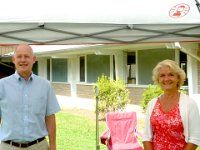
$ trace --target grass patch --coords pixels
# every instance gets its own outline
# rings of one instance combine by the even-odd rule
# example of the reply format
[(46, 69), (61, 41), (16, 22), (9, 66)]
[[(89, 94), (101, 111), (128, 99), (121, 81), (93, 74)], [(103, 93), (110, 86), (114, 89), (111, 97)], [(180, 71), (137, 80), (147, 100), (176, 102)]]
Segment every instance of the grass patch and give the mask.
[[(96, 150), (96, 129), (95, 116), (94, 112), (90, 112), (86, 111), (84, 114), (84, 111), (72, 110), (77, 112), (75, 113), (71, 113), (68, 111), (62, 111), (56, 114), (57, 126), (57, 150)], [(100, 121), (99, 124), (99, 136), (106, 128), (105, 122)], [(107, 150), (106, 146), (99, 144), (100, 146), (100, 150)], [(93, 116), (88, 117), (89, 114)], [(200, 147), (196, 149), (200, 150)]]
[[(89, 118), (84, 117), (69, 113), (70, 112), (60, 112), (56, 114), (57, 126), (57, 149), (60, 150), (65, 150), (69, 149), (74, 150), (95, 150), (96, 148), (96, 125), (95, 120), (93, 120)], [(99, 122), (99, 133), (101, 134), (106, 128), (105, 122)], [(105, 146), (100, 144), (100, 149), (102, 150), (106, 150)], [(90, 112), (93, 113), (95, 112)]]

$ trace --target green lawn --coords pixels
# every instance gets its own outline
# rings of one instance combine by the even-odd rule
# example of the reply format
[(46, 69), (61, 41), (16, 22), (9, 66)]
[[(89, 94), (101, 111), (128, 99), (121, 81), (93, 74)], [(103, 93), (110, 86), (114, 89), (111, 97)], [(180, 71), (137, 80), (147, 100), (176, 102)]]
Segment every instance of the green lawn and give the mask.
[[(96, 148), (96, 125), (95, 121), (85, 117), (79, 116), (74, 115), (66, 112), (60, 112), (56, 115), (57, 119), (57, 150), (95, 150)], [(104, 121), (99, 124), (99, 133), (101, 134), (106, 128)], [(105, 146), (100, 144), (100, 149), (102, 150), (106, 150)]]
[[(60, 112), (56, 115), (57, 119), (57, 150), (96, 150), (96, 125), (95, 121), (86, 117), (82, 116), (75, 115), (67, 112)], [(99, 122), (99, 132), (100, 136), (101, 134), (106, 128), (105, 122)], [(104, 145), (100, 144), (100, 150), (106, 150), (106, 148)], [(196, 149), (199, 150), (200, 150), (200, 148)]]

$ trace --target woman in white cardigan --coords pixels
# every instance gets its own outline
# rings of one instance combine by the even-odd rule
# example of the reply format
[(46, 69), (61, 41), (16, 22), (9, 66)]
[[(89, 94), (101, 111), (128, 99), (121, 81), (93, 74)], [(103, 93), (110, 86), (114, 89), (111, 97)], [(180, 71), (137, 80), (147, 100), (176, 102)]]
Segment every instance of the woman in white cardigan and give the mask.
[(200, 143), (200, 115), (198, 107), (194, 100), (187, 95), (179, 92), (180, 88), (183, 84), (186, 76), (184, 72), (175, 61), (169, 60), (165, 60), (160, 62), (159, 62), (153, 70), (153, 74), (152, 78), (155, 83), (160, 86), (164, 93), (158, 97), (151, 100), (148, 104), (146, 115), (145, 123), (144, 134), (143, 140), (144, 150), (195, 150)]

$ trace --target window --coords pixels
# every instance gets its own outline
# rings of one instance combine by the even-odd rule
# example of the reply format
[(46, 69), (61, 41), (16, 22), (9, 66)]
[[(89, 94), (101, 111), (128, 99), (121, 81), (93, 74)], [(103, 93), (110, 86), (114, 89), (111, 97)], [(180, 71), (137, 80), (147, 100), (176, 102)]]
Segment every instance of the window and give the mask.
[(180, 67), (185, 71), (186, 75), (186, 79), (184, 83), (184, 85), (188, 85), (187, 72), (187, 54), (184, 53), (180, 51)]
[(116, 74), (115, 61), (115, 57), (113, 55), (113, 80), (116, 80)]
[(38, 62), (37, 61), (33, 64), (33, 68), (32, 69), (34, 74), (38, 75)]
[(67, 59), (52, 59), (52, 81), (55, 82), (67, 82), (67, 74), (68, 68), (67, 69), (68, 62), (67, 64)]
[(128, 84), (135, 84), (136, 82), (136, 71), (135, 56), (135, 52), (130, 52), (132, 53), (128, 53), (127, 56), (127, 70), (128, 74), (127, 81)]
[(47, 59), (47, 80), (51, 81), (50, 80), (50, 74), (51, 68), (49, 67), (51, 67), (50, 63), (50, 59)]
[(83, 56), (81, 57), (80, 58), (80, 82), (85, 82), (85, 57)]
[(98, 77), (102, 76), (102, 74), (109, 77), (110, 75), (110, 55), (98, 55), (90, 54), (88, 55), (87, 56), (87, 63), (86, 61), (87, 66), (86, 71), (87, 69), (87, 78), (86, 76), (87, 83), (96, 83), (98, 79)]

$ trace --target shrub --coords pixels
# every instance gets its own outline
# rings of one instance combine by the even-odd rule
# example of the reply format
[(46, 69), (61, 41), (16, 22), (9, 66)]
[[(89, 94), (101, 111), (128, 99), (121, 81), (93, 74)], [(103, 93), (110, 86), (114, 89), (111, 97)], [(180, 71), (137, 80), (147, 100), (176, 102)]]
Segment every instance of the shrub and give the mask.
[(98, 87), (98, 110), (100, 114), (104, 117), (107, 112), (123, 110), (128, 102), (129, 102), (129, 93), (128, 89), (126, 89), (125, 85), (122, 80), (113, 80), (108, 77), (104, 75), (100, 76), (102, 77), (98, 77), (97, 85)]
[[(159, 86), (157, 85), (152, 85), (150, 84), (147, 89), (145, 89), (142, 96), (143, 98), (141, 101), (141, 106), (144, 112), (145, 112), (149, 101), (154, 98), (159, 96), (159, 95), (163, 94), (163, 92)], [(183, 93), (187, 94), (187, 91), (183, 89), (181, 89), (180, 92)]]
[(145, 89), (142, 96), (143, 98), (141, 101), (141, 106), (144, 112), (146, 111), (147, 105), (150, 100), (162, 94), (163, 92), (160, 87), (156, 85), (152, 85), (150, 84), (147, 89)]

